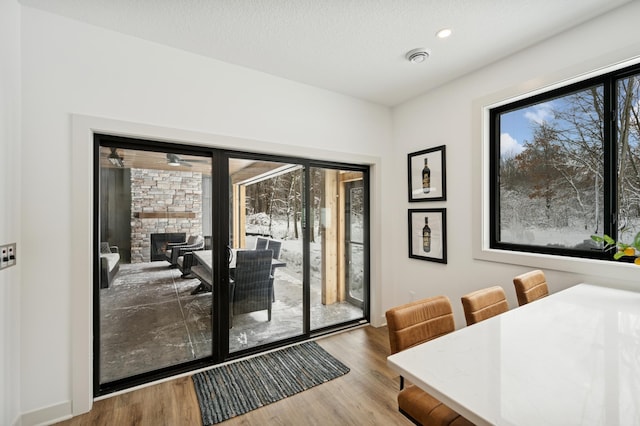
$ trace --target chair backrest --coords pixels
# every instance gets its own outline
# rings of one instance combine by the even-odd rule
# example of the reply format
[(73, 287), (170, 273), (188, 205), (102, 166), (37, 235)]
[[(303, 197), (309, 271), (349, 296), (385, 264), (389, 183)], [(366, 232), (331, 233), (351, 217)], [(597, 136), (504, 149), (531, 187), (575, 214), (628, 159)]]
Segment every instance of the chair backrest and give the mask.
[(234, 283), (233, 306), (233, 313), (237, 314), (251, 312), (266, 309), (270, 306), (272, 300), (271, 283), (271, 274), (272, 250), (241, 250), (236, 252), (236, 263)]
[(516, 276), (513, 280), (519, 306), (521, 306), (546, 296), (549, 294), (546, 278), (543, 271), (539, 270), (535, 270)]
[(280, 255), (281, 248), (282, 242), (278, 240), (269, 239), (268, 242), (266, 249), (274, 251), (273, 252), (273, 259), (279, 259)]
[(408, 303), (389, 309), (386, 313), (387, 324), (389, 335), (391, 354), (395, 353), (454, 331), (455, 327), (454, 318), (450, 301), (446, 296), (436, 296)]
[(267, 246), (269, 239), (267, 238), (258, 236), (256, 240), (255, 249), (256, 250), (263, 250), (267, 248)]
[(204, 247), (204, 237), (201, 235), (192, 235), (190, 236), (189, 236), (186, 242), (187, 245), (191, 245), (202, 244)]
[(461, 299), (467, 325), (471, 325), (481, 321), (508, 311), (509, 307), (503, 287), (498, 286), (494, 286), (487, 288), (478, 290), (463, 296)]
[(192, 250), (200, 250), (204, 248), (205, 244), (205, 240), (203, 236), (201, 235), (194, 235), (196, 236), (191, 236), (189, 237), (187, 242), (186, 247)]

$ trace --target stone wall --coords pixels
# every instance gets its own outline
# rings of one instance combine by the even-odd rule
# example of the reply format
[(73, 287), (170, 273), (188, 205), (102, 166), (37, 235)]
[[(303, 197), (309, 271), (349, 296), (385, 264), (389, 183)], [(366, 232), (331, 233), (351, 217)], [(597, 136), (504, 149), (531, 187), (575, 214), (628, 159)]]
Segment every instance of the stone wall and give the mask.
[(187, 236), (202, 234), (202, 173), (191, 172), (140, 169), (131, 169), (131, 263), (150, 262), (150, 235), (154, 233), (164, 233), (185, 232)]

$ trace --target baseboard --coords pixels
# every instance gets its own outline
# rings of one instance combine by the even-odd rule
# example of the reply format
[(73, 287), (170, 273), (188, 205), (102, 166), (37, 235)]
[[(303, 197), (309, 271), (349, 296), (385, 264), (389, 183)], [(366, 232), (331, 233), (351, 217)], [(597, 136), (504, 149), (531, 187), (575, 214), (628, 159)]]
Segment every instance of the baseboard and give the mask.
[(72, 407), (71, 400), (63, 403), (52, 405), (47, 407), (22, 414), (20, 424), (22, 426), (31, 426), (50, 425), (68, 419), (72, 417)]

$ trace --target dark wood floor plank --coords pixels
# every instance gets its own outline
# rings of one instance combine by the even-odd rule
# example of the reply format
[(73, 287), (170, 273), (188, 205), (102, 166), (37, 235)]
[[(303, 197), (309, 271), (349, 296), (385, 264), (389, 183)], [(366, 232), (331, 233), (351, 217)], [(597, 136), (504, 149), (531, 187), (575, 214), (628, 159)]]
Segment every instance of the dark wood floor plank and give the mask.
[[(377, 328), (366, 326), (319, 339), (318, 343), (352, 370), (347, 375), (227, 421), (223, 425), (243, 425), (252, 426), (275, 425), (412, 425), (397, 409), (398, 375), (387, 367), (386, 358), (390, 352), (386, 327)], [(94, 402), (93, 411), (57, 424), (61, 426), (162, 425), (201, 425), (201, 418), (193, 383), (190, 377), (183, 377)]]

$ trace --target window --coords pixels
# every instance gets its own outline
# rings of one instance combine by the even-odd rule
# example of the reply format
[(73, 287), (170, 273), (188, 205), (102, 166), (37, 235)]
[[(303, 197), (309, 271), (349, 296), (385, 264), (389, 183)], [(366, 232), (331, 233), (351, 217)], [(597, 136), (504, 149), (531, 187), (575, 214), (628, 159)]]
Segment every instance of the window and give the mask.
[(610, 257), (590, 237), (595, 234), (606, 234), (627, 243), (631, 242), (640, 229), (640, 65), (631, 67), (491, 109), (490, 113), (491, 199), (490, 248), (603, 259)]

